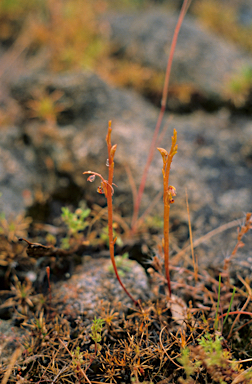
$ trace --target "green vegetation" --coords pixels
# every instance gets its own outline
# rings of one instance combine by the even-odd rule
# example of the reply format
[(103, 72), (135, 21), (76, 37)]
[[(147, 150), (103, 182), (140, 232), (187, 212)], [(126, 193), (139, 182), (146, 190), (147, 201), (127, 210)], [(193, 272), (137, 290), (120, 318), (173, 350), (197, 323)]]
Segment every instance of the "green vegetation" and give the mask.
[(81, 202), (79, 207), (73, 213), (66, 207), (62, 207), (62, 213), (61, 217), (63, 221), (67, 226), (68, 231), (66, 236), (61, 239), (61, 245), (63, 249), (69, 249), (73, 245), (79, 242), (84, 235), (80, 233), (89, 225), (87, 219), (91, 211), (88, 207), (87, 209), (85, 202)]
[(224, 339), (217, 334), (214, 336), (207, 333), (199, 340), (198, 346), (193, 346), (183, 349), (181, 358), (179, 360), (183, 366), (186, 373), (186, 380), (180, 379), (180, 384), (186, 384), (195, 383), (192, 379), (192, 375), (203, 370), (205, 370), (214, 383), (225, 384), (232, 382), (236, 382), (235, 379), (237, 376), (236, 372), (240, 372), (240, 378), (243, 383), (249, 383), (249, 379), (252, 377), (250, 373), (246, 378), (242, 373), (241, 367), (239, 367), (239, 363), (233, 360), (231, 354), (227, 349), (223, 348)]
[[(117, 256), (115, 257), (116, 261), (116, 264), (119, 276), (122, 277), (123, 277), (131, 270), (132, 266), (132, 260), (129, 260), (129, 256), (128, 251), (121, 256)], [(111, 272), (115, 272), (113, 271), (113, 267), (112, 264), (109, 268), (110, 273)]]
[(252, 67), (250, 66), (244, 66), (238, 73), (234, 74), (232, 78), (228, 81), (227, 86), (227, 94), (231, 99), (237, 107), (241, 106), (245, 103), (248, 98), (252, 88)]

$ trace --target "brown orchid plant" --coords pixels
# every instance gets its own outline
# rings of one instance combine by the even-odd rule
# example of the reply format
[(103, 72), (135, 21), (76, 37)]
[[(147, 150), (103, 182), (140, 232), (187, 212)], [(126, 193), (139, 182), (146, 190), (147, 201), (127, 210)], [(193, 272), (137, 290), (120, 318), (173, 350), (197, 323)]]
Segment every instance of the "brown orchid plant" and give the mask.
[[(134, 206), (132, 221), (132, 232), (133, 234), (136, 230), (140, 205), (141, 200), (145, 186), (148, 171), (154, 155), (156, 144), (159, 139), (158, 135), (163, 119), (166, 107), (167, 101), (169, 82), (172, 63), (175, 49), (179, 32), (184, 18), (191, 1), (189, 0), (184, 0), (174, 32), (169, 56), (167, 64), (160, 111), (150, 147), (149, 154), (142, 177)], [(117, 145), (111, 145), (111, 121), (109, 121), (108, 131), (106, 139), (108, 152), (108, 158), (107, 163), (109, 170), (108, 180), (106, 180), (98, 173), (91, 171), (84, 172), (84, 174), (90, 174), (88, 181), (93, 182), (97, 176), (101, 179), (101, 183), (96, 192), (103, 193), (107, 199), (108, 215), (108, 224), (109, 246), (111, 259), (116, 276), (120, 284), (126, 293), (136, 305), (140, 304), (133, 298), (122, 282), (116, 267), (114, 251), (114, 247), (116, 240), (113, 236), (113, 212), (112, 197), (114, 192), (113, 185), (114, 165), (114, 156), (116, 151)], [(174, 128), (171, 147), (169, 154), (164, 148), (157, 148), (162, 156), (163, 160), (163, 191), (164, 213), (164, 232), (163, 243), (165, 271), (168, 287), (169, 295), (171, 298), (171, 287), (169, 265), (169, 226), (170, 206), (174, 201), (173, 197), (177, 194), (175, 187), (169, 185), (169, 177), (172, 160), (177, 151), (177, 133)]]

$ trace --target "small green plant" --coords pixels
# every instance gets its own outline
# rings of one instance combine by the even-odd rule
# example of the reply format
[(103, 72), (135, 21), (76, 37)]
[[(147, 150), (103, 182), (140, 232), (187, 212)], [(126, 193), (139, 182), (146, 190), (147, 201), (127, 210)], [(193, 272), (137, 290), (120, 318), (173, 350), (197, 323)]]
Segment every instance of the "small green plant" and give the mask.
[(62, 213), (61, 217), (64, 222), (68, 228), (68, 232), (66, 236), (61, 241), (61, 245), (63, 249), (69, 249), (73, 245), (80, 241), (83, 236), (82, 232), (89, 224), (87, 220), (86, 220), (89, 215), (91, 211), (89, 208), (87, 208), (84, 202), (81, 202), (79, 206), (75, 211), (76, 212), (71, 212), (68, 207), (62, 207)]
[(243, 105), (247, 98), (251, 89), (252, 89), (252, 67), (249, 65), (245, 66), (243, 66), (240, 70), (240, 71), (233, 75), (229, 80), (227, 84), (227, 89), (226, 93), (231, 99), (238, 108), (241, 105)]
[(44, 340), (47, 335), (48, 335), (48, 331), (47, 327), (48, 325), (46, 322), (46, 318), (44, 314), (44, 310), (41, 310), (38, 315), (38, 316), (29, 321), (23, 323), (23, 326), (26, 327), (30, 328), (33, 332), (35, 332), (40, 339)]
[[(116, 263), (119, 275), (122, 277), (124, 277), (126, 272), (127, 273), (130, 272), (132, 268), (132, 260), (129, 260), (128, 255), (129, 257), (128, 251), (121, 256), (116, 256)], [(110, 265), (108, 268), (109, 272), (113, 272), (113, 267)]]
[(207, 333), (200, 339), (199, 344), (203, 349), (206, 355), (206, 362), (209, 367), (216, 365), (217, 366), (222, 366), (223, 364), (223, 359), (225, 360), (230, 358), (230, 355), (228, 351), (223, 351), (222, 344), (223, 337), (216, 334), (214, 337)]
[[(108, 229), (109, 228), (105, 227), (101, 229), (100, 237), (104, 243), (108, 246), (109, 246), (109, 238)], [(123, 247), (123, 242), (120, 236), (116, 235), (115, 231), (113, 229), (113, 235), (115, 239), (116, 237), (116, 242), (114, 243), (121, 247), (122, 245)]]
[(43, 121), (56, 125), (58, 114), (65, 109), (65, 106), (61, 103), (58, 102), (63, 95), (63, 92), (57, 90), (49, 94), (44, 91), (40, 91), (36, 90), (38, 91), (33, 92), (33, 99), (26, 103), (29, 109), (31, 109), (29, 113), (30, 117), (37, 118)]
[(91, 327), (91, 332), (90, 336), (94, 342), (95, 344), (95, 349), (93, 355), (90, 360), (87, 368), (86, 371), (89, 369), (94, 360), (98, 355), (101, 349), (101, 347), (100, 343), (102, 339), (102, 337), (101, 333), (103, 329), (103, 324), (104, 326), (105, 320), (103, 319), (94, 317), (93, 323)]
[(84, 371), (82, 367), (85, 364), (86, 360), (86, 354), (83, 353), (85, 352), (81, 352), (79, 346), (77, 346), (75, 350), (71, 353), (68, 348), (64, 347), (68, 350), (69, 353), (72, 357), (72, 364), (73, 370), (75, 373), (77, 377), (79, 382), (81, 382), (83, 378), (85, 378), (89, 384), (91, 384), (91, 383), (86, 375), (86, 370)]
[(183, 367), (186, 374), (186, 376), (187, 380), (188, 380), (190, 376), (194, 373), (195, 370), (192, 364), (190, 356), (190, 352), (189, 348), (186, 347), (182, 349), (181, 356), (178, 360), (181, 364)]
[(145, 223), (147, 227), (152, 228), (162, 229), (164, 224), (163, 219), (161, 216), (157, 215), (152, 215), (154, 216), (147, 216), (145, 219)]
[(77, 370), (78, 372), (78, 366), (80, 365), (84, 365), (84, 356), (82, 352), (81, 353), (80, 348), (78, 345), (74, 351), (72, 355), (73, 359), (72, 362), (74, 370), (75, 371)]
[(15, 217), (13, 216), (6, 219), (5, 214), (1, 212), (0, 215), (0, 235), (4, 235), (8, 240), (9, 242), (14, 241), (18, 241), (16, 240), (20, 237), (26, 237), (27, 233), (27, 231), (32, 221), (33, 220), (29, 217), (24, 217), (24, 214), (19, 214)]
[(224, 338), (216, 333), (212, 336), (208, 333), (204, 334), (199, 341), (197, 346), (193, 345), (182, 350), (181, 357), (177, 360), (181, 363), (186, 374), (186, 380), (180, 379), (180, 384), (193, 384), (195, 381), (190, 377), (198, 372), (204, 373), (203, 369), (210, 376), (214, 383), (224, 384), (228, 384), (240, 374), (238, 362), (233, 361), (231, 353), (227, 350), (223, 349), (222, 343)]
[(91, 327), (91, 335), (90, 335), (92, 339), (95, 343), (98, 351), (98, 346), (101, 341), (101, 334), (103, 327), (104, 323), (105, 323), (104, 319), (94, 317), (93, 323)]
[(239, 92), (244, 91), (244, 88), (246, 88), (250, 86), (252, 86), (252, 67), (250, 66), (244, 66), (241, 70), (239, 76), (231, 80), (230, 86), (233, 91), (238, 93)]
[(17, 315), (23, 318), (27, 318), (30, 314), (30, 310), (36, 308), (34, 304), (38, 302), (39, 295), (34, 294), (34, 289), (30, 280), (26, 279), (26, 280), (22, 282), (18, 279), (16, 275), (13, 276), (14, 284), (11, 288), (11, 297), (5, 301), (1, 306), (0, 304), (0, 309), (7, 307), (12, 308), (16, 311)]

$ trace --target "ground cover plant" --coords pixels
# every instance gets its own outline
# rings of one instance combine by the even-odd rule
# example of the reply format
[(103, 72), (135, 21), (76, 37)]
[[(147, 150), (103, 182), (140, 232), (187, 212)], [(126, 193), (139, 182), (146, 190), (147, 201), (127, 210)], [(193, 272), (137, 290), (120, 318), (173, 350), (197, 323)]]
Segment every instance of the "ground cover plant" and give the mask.
[[(91, 211), (83, 204), (72, 213), (68, 208), (63, 209), (62, 218), (67, 228), (57, 235), (61, 238), (61, 248), (56, 248), (56, 237), (49, 232), (47, 246), (26, 240), (29, 219), (17, 218), (9, 223), (3, 215), (1, 219), (1, 262), (6, 269), (5, 278), (12, 276), (11, 291), (7, 289), (3, 291), (8, 297), (1, 306), (14, 309), (13, 318), (26, 332), (18, 339), (11, 335), (3, 339), (4, 349), (10, 342), (17, 346), (10, 360), (3, 363), (0, 372), (2, 383), (80, 383), (84, 382), (93, 383), (105, 382), (114, 383), (212, 383), (250, 383), (252, 379), (251, 364), (252, 355), (251, 340), (245, 336), (251, 334), (251, 280), (239, 277), (234, 283), (230, 274), (230, 265), (242, 246), (244, 237), (252, 227), (251, 214), (247, 214), (238, 230), (237, 243), (218, 273), (211, 275), (209, 271), (199, 270), (196, 262), (192, 260), (192, 268), (186, 268), (179, 264), (170, 264), (169, 245), (169, 214), (177, 190), (169, 184), (171, 164), (177, 150), (177, 134), (173, 132), (170, 150), (158, 148), (163, 160), (163, 169), (158, 170), (163, 173), (164, 232), (162, 245), (157, 244), (157, 250), (150, 263), (149, 273), (153, 284), (159, 291), (154, 300), (140, 302), (133, 297), (118, 273), (115, 255), (116, 229), (113, 220), (113, 195), (117, 187), (113, 182), (114, 160), (117, 148), (113, 142), (111, 122), (110, 122), (106, 139), (108, 151), (108, 181), (96, 171), (85, 171), (90, 182), (100, 179), (101, 183), (97, 190), (107, 197), (107, 212)], [(107, 237), (112, 264), (118, 281), (132, 301), (132, 305), (118, 305), (115, 297), (111, 302), (101, 301), (95, 310), (97, 315), (91, 319), (83, 314), (57, 310), (57, 303), (51, 283), (52, 269), (57, 268), (58, 258), (78, 254), (85, 243), (96, 241), (95, 234), (92, 240), (92, 226), (103, 218), (103, 212), (108, 221)], [(149, 157), (135, 202), (134, 213), (128, 233), (131, 237), (140, 231), (139, 208), (147, 174), (154, 151), (166, 105), (170, 70), (178, 32), (189, 3), (185, 0), (174, 36), (170, 58), (168, 63), (160, 113), (151, 146)], [(41, 264), (37, 266), (45, 271), (46, 292), (38, 293), (30, 281), (15, 273), (14, 259), (18, 256), (27, 261), (24, 249), (15, 236), (28, 243), (27, 254)], [(176, 272), (181, 277), (173, 281), (169, 275)], [(46, 255), (50, 260), (50, 267), (41, 261)]]

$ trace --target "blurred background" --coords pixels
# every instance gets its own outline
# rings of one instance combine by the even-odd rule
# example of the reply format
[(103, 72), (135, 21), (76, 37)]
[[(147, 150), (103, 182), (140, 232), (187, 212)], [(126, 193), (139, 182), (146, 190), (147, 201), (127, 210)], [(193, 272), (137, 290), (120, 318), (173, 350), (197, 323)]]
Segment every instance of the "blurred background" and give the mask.
[[(103, 0), (86, 1), (82, 0), (49, 0), (45, 1), (35, 0), (0, 0), (0, 64), (1, 98), (0, 121), (1, 126), (5, 126), (14, 121), (18, 114), (18, 107), (13, 100), (8, 100), (8, 82), (24, 74), (39, 70), (49, 71), (53, 73), (61, 73), (66, 71), (91, 70), (112, 84), (122, 87), (131, 87), (158, 104), (160, 100), (164, 76), (164, 71), (128, 58), (115, 44), (115, 39), (111, 39), (111, 27), (108, 21), (110, 15), (116, 12), (128, 13), (137, 12), (143, 13), (148, 11), (153, 12), (157, 9), (167, 12), (172, 12), (180, 9), (182, 1), (178, 0), (123, 0), (119, 1)], [(207, 28), (228, 42), (231, 42), (250, 54), (252, 50), (252, 2), (244, 0), (193, 0), (187, 13)], [(252, 72), (251, 67), (242, 68), (239, 75), (230, 82), (228, 91), (234, 103), (239, 104), (249, 91), (252, 83)], [(33, 100), (38, 102), (29, 105), (30, 117), (44, 119), (56, 119), (61, 112), (58, 108), (54, 109), (40, 96), (36, 95)], [(173, 86), (171, 92), (182, 102), (189, 98), (190, 88), (187, 83), (184, 87), (177, 89)], [(50, 102), (57, 104), (57, 99)]]
[[(120, 154), (118, 146), (116, 182), (119, 186), (117, 203), (122, 215), (130, 215), (132, 207), (131, 189), (125, 171), (126, 160), (138, 185), (146, 158), (161, 99), (165, 70), (172, 36), (182, 1), (176, 0), (0, 0), (0, 7), (0, 204), (5, 216), (24, 213), (38, 220), (52, 221), (55, 216), (60, 215), (62, 206), (69, 204), (76, 206), (85, 197), (91, 206), (95, 202), (104, 206), (106, 202), (84, 180), (82, 172), (89, 169), (104, 172), (106, 156), (105, 139), (108, 119), (115, 121), (115, 140), (121, 145)], [(249, 172), (252, 159), (252, 138), (250, 121), (252, 110), (252, 0), (192, 0), (180, 34), (173, 65), (167, 109), (175, 115), (172, 127), (181, 127), (180, 146), (181, 152), (174, 164), (178, 187), (188, 186), (193, 208), (209, 218), (209, 229), (218, 223), (209, 217), (221, 215), (223, 221), (238, 218), (249, 206), (251, 196)], [(162, 181), (159, 174), (158, 181), (149, 180), (146, 188), (151, 199), (161, 187)], [(158, 158), (149, 173), (156, 175), (156, 166), (161, 164)], [(162, 146), (168, 146), (170, 134), (167, 134)], [(142, 206), (149, 206), (147, 194)], [(198, 202), (205, 201), (204, 210)], [(183, 201), (181, 210), (186, 209)]]
[[(136, 238), (132, 237), (130, 230), (134, 199), (143, 173), (160, 108), (164, 78), (172, 39), (182, 1), (172, 0), (0, 0), (0, 275), (3, 281), (2, 289), (9, 289), (9, 271), (20, 269), (19, 278), (24, 280), (36, 264), (38, 281), (46, 280), (45, 268), (48, 258), (37, 261), (30, 247), (30, 258), (26, 254), (27, 244), (17, 241), (20, 236), (44, 245), (63, 248), (63, 256), (58, 264), (58, 257), (51, 255), (51, 274), (56, 280), (61, 276), (71, 276), (74, 252), (77, 265), (84, 253), (91, 256), (104, 252), (108, 257), (108, 239), (106, 201), (104, 195), (97, 193), (98, 181), (88, 183), (84, 171), (93, 170), (107, 178), (107, 150), (105, 141), (108, 121), (112, 120), (112, 144), (118, 144), (115, 156), (114, 231), (117, 238), (116, 253), (123, 254), (129, 244), (129, 255), (147, 268), (146, 260), (152, 257), (154, 246), (161, 243), (163, 222), (162, 181), (162, 159), (157, 150), (150, 167), (139, 215), (147, 213), (139, 226)], [(252, 163), (252, 0), (192, 0), (179, 34), (172, 67), (167, 106), (157, 146), (169, 149), (174, 128), (178, 131), (178, 152), (173, 160), (169, 182), (178, 190), (170, 215), (170, 253), (175, 265), (180, 257), (190, 266), (190, 257), (180, 251), (190, 243), (186, 199), (188, 194), (193, 236), (200, 265), (217, 270), (227, 255), (231, 254), (237, 240), (236, 227), (242, 223), (246, 212), (251, 211), (252, 189), (251, 167)], [(252, 248), (244, 247), (239, 252), (233, 272), (234, 276), (240, 271), (251, 275)], [(246, 237), (247, 244), (251, 238), (249, 233)], [(70, 257), (65, 259), (65, 249)]]

